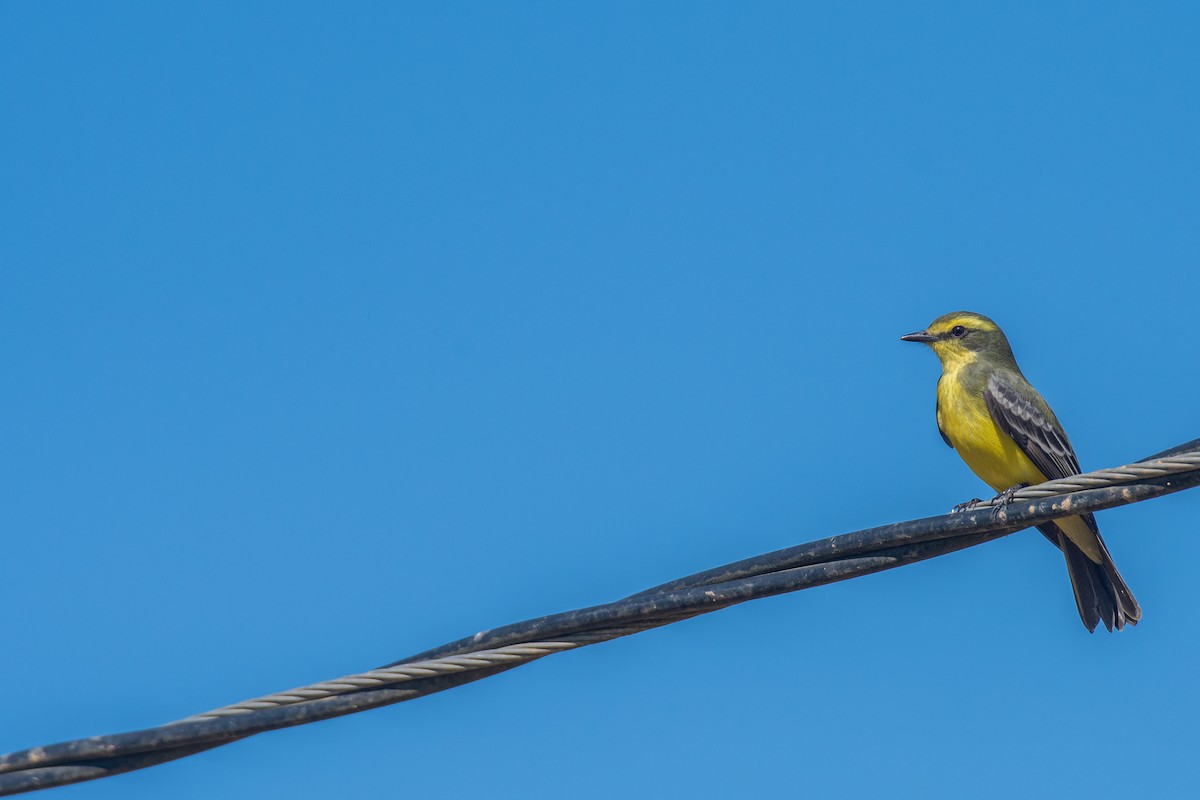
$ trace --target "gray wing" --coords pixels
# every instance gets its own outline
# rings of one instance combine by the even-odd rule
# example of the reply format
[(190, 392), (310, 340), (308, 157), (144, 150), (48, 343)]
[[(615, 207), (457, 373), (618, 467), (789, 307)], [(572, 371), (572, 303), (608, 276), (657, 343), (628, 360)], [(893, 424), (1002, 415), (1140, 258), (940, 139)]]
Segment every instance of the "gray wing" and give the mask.
[[(1057, 421), (1047, 409), (1045, 411), (1032, 401), (1021, 397), (1014, 388), (994, 373), (989, 379), (984, 393), (986, 405), (993, 419), (1001, 429), (1011, 437), (1021, 450), (1049, 481), (1078, 474), (1082, 470), (1072, 447)], [(1082, 515), (1083, 520), (1094, 532), (1098, 531), (1093, 514)]]
[(1056, 421), (1031, 401), (1020, 396), (1015, 389), (1001, 378), (994, 374), (989, 378), (985, 392), (985, 401), (990, 414), (999, 427), (1013, 439), (1022, 451), (1049, 480), (1067, 477), (1081, 472), (1077, 458), (1069, 442)]

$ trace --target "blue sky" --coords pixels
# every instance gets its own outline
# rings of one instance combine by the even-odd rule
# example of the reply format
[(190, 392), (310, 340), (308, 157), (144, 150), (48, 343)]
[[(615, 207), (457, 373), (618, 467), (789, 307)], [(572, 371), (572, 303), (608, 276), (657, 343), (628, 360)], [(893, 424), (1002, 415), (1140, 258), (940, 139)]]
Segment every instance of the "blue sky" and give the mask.
[[(0, 9), (1, 330), (3, 341), (0, 604), (6, 609), (0, 751), (153, 725), (248, 697), (372, 667), (491, 626), (616, 598), (698, 569), (859, 527), (938, 513), (986, 490), (936, 436), (933, 355), (896, 339), (949, 309), (979, 310), (1006, 327), (1025, 372), (1054, 405), (1087, 469), (1121, 464), (1197, 436), (1195, 338), (1200, 198), (1200, 13), (1190, 4), (1030, 3), (989, 10), (960, 4), (255, 4), (21, 3)], [(1200, 625), (1194, 610), (1198, 492), (1102, 513), (1101, 528), (1146, 614), (1136, 631), (1088, 636), (1078, 621), (1062, 560), (1035, 532), (878, 576), (761, 602), (548, 660), (448, 693), (372, 713), (267, 735), (142, 773), (55, 791), (60, 798), (470, 796), (520, 790), (525, 798), (701, 795), (1170, 797), (1194, 795)]]

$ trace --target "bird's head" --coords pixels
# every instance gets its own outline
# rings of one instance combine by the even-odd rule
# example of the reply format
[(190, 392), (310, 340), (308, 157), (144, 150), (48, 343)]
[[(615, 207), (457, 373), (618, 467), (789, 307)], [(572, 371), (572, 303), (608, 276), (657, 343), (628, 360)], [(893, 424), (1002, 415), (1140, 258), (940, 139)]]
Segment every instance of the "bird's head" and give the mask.
[(929, 344), (945, 367), (953, 368), (976, 360), (982, 356), (993, 355), (1013, 360), (1011, 348), (1004, 333), (990, 318), (973, 312), (959, 311), (942, 315), (933, 321), (927, 329), (902, 336), (903, 341)]

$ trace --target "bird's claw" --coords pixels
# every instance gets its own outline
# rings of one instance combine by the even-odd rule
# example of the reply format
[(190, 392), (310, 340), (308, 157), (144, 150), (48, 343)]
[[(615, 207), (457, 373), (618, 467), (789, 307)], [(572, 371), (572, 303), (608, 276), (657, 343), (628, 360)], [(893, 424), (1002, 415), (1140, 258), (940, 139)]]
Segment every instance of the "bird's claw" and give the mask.
[(972, 498), (971, 500), (957, 504), (952, 508), (951, 513), (961, 513), (972, 509), (978, 506), (983, 501), (979, 498)]
[(1005, 506), (1013, 502), (1015, 494), (1029, 485), (1025, 483), (1021, 483), (1010, 487), (996, 495), (992, 502), (998, 506)]
[(993, 515), (998, 516), (1001, 510), (1013, 502), (1014, 496), (1018, 491), (1027, 487), (1027, 483), (1021, 483), (1010, 487), (996, 495), (992, 501), (993, 505), (992, 507)]

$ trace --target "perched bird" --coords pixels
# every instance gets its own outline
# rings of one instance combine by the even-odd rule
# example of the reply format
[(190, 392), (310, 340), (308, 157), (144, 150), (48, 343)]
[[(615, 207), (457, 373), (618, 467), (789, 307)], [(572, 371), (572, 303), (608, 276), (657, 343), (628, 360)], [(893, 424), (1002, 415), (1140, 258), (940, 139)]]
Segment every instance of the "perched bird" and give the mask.
[[(991, 319), (971, 312), (952, 312), (939, 317), (925, 330), (901, 336), (901, 340), (928, 344), (939, 358), (943, 370), (937, 385), (936, 424), (947, 445), (954, 448), (974, 473), (997, 492), (997, 500), (1009, 501), (1018, 488), (1081, 473), (1078, 461), (1065, 432), (1047, 403), (1022, 375), (1005, 334)], [(1058, 519), (1037, 527), (1064, 554), (1079, 613), (1089, 632), (1102, 622), (1109, 631), (1137, 623), (1141, 616), (1140, 606), (1119, 574), (1104, 543), (1093, 514)], [(958, 507), (971, 507), (977, 500)]]

